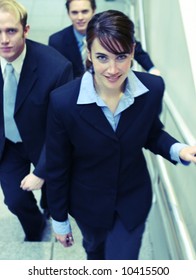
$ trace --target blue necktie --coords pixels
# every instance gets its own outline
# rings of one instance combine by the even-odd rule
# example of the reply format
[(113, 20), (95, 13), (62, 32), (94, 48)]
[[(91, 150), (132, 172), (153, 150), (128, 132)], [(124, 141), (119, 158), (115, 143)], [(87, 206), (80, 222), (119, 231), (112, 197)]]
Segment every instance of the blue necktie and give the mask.
[(13, 64), (7, 64), (5, 70), (4, 87), (3, 91), (4, 93), (4, 119), (5, 133), (5, 137), (15, 143), (21, 141), (21, 138), (17, 127), (14, 118), (14, 113), (16, 96), (17, 88), (17, 83), (16, 78), (14, 74), (14, 69), (12, 65)]
[(86, 66), (87, 54), (87, 48), (86, 37), (84, 37), (82, 41), (83, 45), (82, 44), (81, 54), (84, 67), (86, 70)]

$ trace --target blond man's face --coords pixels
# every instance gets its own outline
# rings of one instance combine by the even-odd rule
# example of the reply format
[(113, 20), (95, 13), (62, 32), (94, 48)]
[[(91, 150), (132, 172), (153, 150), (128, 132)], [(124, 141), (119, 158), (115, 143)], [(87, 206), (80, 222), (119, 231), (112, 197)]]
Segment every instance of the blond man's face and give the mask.
[(29, 26), (23, 27), (14, 14), (3, 10), (0, 10), (0, 56), (10, 62), (14, 61), (22, 52), (24, 48), (26, 36), (27, 36), (29, 30)]

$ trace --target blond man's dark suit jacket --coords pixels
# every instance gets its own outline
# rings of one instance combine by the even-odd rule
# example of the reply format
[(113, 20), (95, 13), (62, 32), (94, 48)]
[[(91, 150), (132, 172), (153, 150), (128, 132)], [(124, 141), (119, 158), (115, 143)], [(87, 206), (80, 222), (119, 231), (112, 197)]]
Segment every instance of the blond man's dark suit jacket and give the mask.
[(52, 217), (58, 221), (66, 221), (68, 212), (78, 220), (93, 227), (100, 227), (111, 228), (115, 211), (117, 211), (125, 225), (128, 229), (132, 229), (146, 220), (151, 205), (152, 195), (151, 184), (142, 148), (150, 149), (153, 153), (161, 155), (171, 161), (169, 152), (171, 145), (178, 141), (163, 130), (163, 125), (158, 118), (164, 90), (163, 79), (150, 74), (135, 72), (140, 81), (148, 88), (149, 92), (135, 98), (134, 104), (122, 112), (116, 132), (114, 132), (102, 111), (95, 103), (82, 105), (76, 105), (80, 87), (80, 79), (77, 79), (58, 89), (51, 94), (50, 106), (48, 120), (48, 133), (46, 142), (48, 194), (49, 205)]
[[(13, 144), (5, 139), (3, 115), (3, 84), (2, 71), (0, 71), (0, 180), (5, 199), (4, 200), (9, 210), (18, 217), (25, 234), (25, 240), (32, 241), (41, 241), (43, 232), (45, 225), (45, 218), (39, 208), (33, 192), (24, 191), (20, 186), (21, 182), (30, 171), (31, 163), (35, 166), (33, 173), (38, 176), (45, 179), (46, 172), (45, 159), (45, 147), (46, 125), (47, 114), (49, 99), (49, 95), (51, 91), (71, 80), (73, 76), (71, 63), (58, 52), (50, 47), (27, 39), (26, 44), (26, 53), (21, 72), (17, 89), (14, 117), (22, 140), (22, 144)], [(45, 194), (45, 184), (41, 188), (42, 194), (40, 204), (42, 208), (47, 210), (47, 202)]]
[[(48, 110), (49, 93), (56, 88), (64, 84), (72, 79), (72, 70), (71, 63), (55, 50), (53, 48), (28, 40), (26, 41), (27, 49), (26, 56), (23, 65), (18, 86), (17, 93), (14, 117), (26, 150), (27, 150), (30, 159), (36, 166), (35, 172), (36, 176), (45, 177), (45, 160), (42, 152), (45, 139), (47, 108)], [(4, 149), (5, 140), (3, 118), (3, 82), (2, 73), (0, 70), (0, 159)]]

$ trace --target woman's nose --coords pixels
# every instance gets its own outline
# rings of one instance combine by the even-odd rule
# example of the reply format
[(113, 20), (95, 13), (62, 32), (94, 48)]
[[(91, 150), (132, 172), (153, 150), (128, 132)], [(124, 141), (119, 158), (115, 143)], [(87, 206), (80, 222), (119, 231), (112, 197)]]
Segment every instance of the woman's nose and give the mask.
[(111, 74), (115, 74), (118, 70), (117, 71), (117, 66), (115, 61), (111, 60), (109, 63), (108, 68), (108, 72)]

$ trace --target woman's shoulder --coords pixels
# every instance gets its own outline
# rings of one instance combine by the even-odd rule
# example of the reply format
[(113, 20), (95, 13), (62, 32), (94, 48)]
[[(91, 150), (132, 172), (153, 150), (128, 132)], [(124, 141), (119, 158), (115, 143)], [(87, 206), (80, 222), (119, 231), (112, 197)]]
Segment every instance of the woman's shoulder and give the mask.
[(134, 71), (134, 73), (137, 77), (144, 85), (148, 89), (150, 94), (147, 95), (149, 100), (149, 98), (151, 98), (158, 101), (162, 100), (164, 94), (165, 88), (165, 84), (163, 78), (160, 76), (159, 76), (144, 72), (138, 72)]
[(155, 89), (164, 90), (165, 86), (165, 84), (163, 78), (160, 76), (159, 76), (144, 72), (133, 71), (134, 73), (141, 82), (150, 90)]

